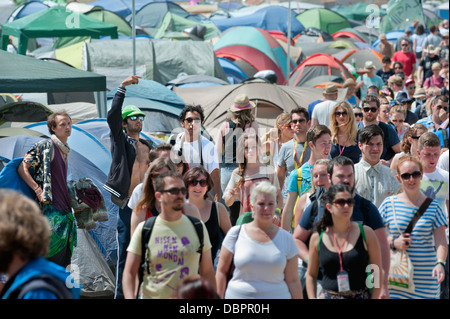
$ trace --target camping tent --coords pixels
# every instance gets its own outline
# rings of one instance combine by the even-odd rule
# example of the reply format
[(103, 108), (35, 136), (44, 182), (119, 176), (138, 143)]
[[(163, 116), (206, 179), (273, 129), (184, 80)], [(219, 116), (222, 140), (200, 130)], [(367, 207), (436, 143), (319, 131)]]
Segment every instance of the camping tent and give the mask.
[[(183, 41), (151, 40), (142, 38), (136, 40), (136, 75), (142, 76), (143, 79), (152, 80), (164, 84), (175, 78), (181, 73), (189, 75), (202, 74), (216, 77), (226, 81), (226, 76), (224, 71), (221, 67), (214, 53), (213, 46), (209, 42), (197, 41)], [(126, 76), (132, 73), (132, 43), (131, 39), (119, 39), (117, 40), (103, 41), (95, 40), (85, 44), (83, 61), (88, 62), (82, 66), (83, 69), (106, 75), (107, 79), (107, 87), (111, 90), (119, 85)]]
[(319, 53), (306, 58), (292, 73), (288, 81), (288, 85), (302, 87), (314, 87), (321, 83), (330, 81), (343, 82), (349, 78), (354, 78), (352, 74), (348, 70), (338, 59), (330, 55)]
[[(236, 96), (241, 93), (246, 93), (250, 100), (257, 104), (255, 113), (256, 120), (261, 128), (270, 128), (274, 127), (276, 117), (283, 112), (290, 112), (291, 110), (300, 106), (307, 108), (309, 103), (322, 98), (322, 89), (292, 87), (268, 83), (263, 80), (258, 80), (237, 84), (202, 88), (194, 87), (175, 87), (174, 91), (187, 103), (201, 104), (204, 110), (205, 118), (203, 125), (211, 136), (215, 136), (218, 128), (226, 119), (230, 115), (229, 108), (233, 103)], [(343, 90), (340, 90), (340, 97), (344, 96)]]
[[(361, 2), (357, 2), (349, 6), (341, 6), (334, 9), (333, 10), (338, 13), (347, 18), (348, 19), (350, 19), (358, 21), (364, 21), (372, 12), (371, 10), (367, 8), (369, 4)], [(384, 15), (387, 11), (383, 8), (380, 8), (380, 15)]]
[(26, 54), (28, 42), (28, 38), (63, 37), (88, 36), (95, 38), (103, 36), (111, 36), (111, 38), (118, 38), (117, 27), (97, 20), (80, 13), (72, 12), (61, 6), (55, 6), (46, 10), (37, 12), (12, 22), (2, 25), (2, 49), (6, 51), (9, 35), (19, 38), (18, 51), (19, 54)]
[[(135, 19), (136, 26), (141, 28), (152, 37), (157, 38), (167, 37), (166, 38), (189, 39), (190, 37), (182, 32), (184, 29), (198, 25), (202, 25), (207, 29), (203, 39), (208, 40), (220, 35), (219, 29), (211, 22), (201, 15), (193, 15), (174, 2), (168, 1), (156, 1), (154, 2), (150, 2), (141, 8), (136, 12)], [(132, 17), (128, 15), (127, 19), (131, 24)]]
[[(244, 27), (235, 27), (228, 30), (221, 37), (214, 45), (214, 49), (216, 56), (228, 59), (233, 62), (240, 60), (244, 61), (253, 67), (256, 71), (271, 70), (275, 72), (277, 76), (277, 84), (284, 84), (288, 75), (286, 71), (288, 59), (287, 55), (280, 43), (270, 35), (267, 31), (258, 28), (242, 26)], [(293, 60), (289, 59), (289, 65), (291, 71), (295, 66)], [(254, 74), (245, 73), (248, 77), (252, 77)]]
[(16, 54), (8, 53), (0, 49), (0, 64), (2, 67), (2, 71), (0, 75), (0, 93), (30, 93), (53, 92), (96, 92), (97, 96), (97, 105), (99, 116), (106, 116), (106, 99), (102, 99), (101, 92), (106, 92), (106, 77), (92, 72), (88, 72), (76, 69), (71, 67)]
[(36, 1), (29, 1), (19, 6), (12, 12), (7, 21), (7, 22), (11, 22), (29, 15), (40, 11), (46, 10), (50, 7), (48, 5), (42, 2)]
[[(287, 35), (288, 31), (289, 9), (279, 6), (274, 5), (270, 6), (264, 7), (251, 14), (224, 19), (213, 19), (214, 22), (222, 32), (232, 27), (239, 26), (250, 26), (270, 31), (281, 31)], [(292, 38), (301, 33), (304, 29), (303, 25), (299, 21), (295, 19), (296, 13), (291, 10), (291, 36)]]
[(342, 29), (350, 28), (351, 26), (348, 20), (343, 16), (335, 12), (325, 8), (315, 8), (313, 9), (309, 9), (297, 15), (296, 18), (298, 20), (302, 23), (305, 28), (312, 27), (319, 29), (328, 33), (332, 34)]
[(353, 65), (356, 70), (364, 68), (365, 62), (368, 61), (372, 61), (375, 66), (376, 66), (377, 70), (382, 68), (382, 55), (376, 51), (372, 49), (368, 48), (364, 48), (360, 49), (350, 49), (342, 50), (332, 55), (339, 60), (344, 64), (347, 63)]
[[(140, 80), (137, 85), (128, 86), (123, 105), (136, 105), (147, 115), (143, 123), (143, 132), (153, 133), (156, 132), (168, 133), (172, 132), (175, 128), (180, 126), (179, 118), (178, 117), (185, 104), (183, 100), (167, 87), (157, 82), (149, 80)], [(108, 104), (110, 106), (117, 90), (117, 87), (107, 94)]]

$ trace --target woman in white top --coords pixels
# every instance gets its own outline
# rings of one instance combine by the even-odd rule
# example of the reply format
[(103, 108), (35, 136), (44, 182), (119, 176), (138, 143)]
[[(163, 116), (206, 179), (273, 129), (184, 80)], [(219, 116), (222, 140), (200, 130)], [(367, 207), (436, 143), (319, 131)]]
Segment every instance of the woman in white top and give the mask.
[[(258, 184), (253, 190), (250, 198), (254, 221), (240, 226), (234, 226), (227, 234), (223, 242), (216, 274), (217, 291), (221, 298), (230, 299), (302, 299), (302, 290), (297, 269), (297, 260), (298, 250), (292, 237), (287, 231), (273, 224), (272, 220), (275, 212), (277, 191), (276, 187), (265, 181)], [(232, 271), (232, 278), (227, 283), (227, 274)], [(233, 261), (234, 271), (230, 269)]]

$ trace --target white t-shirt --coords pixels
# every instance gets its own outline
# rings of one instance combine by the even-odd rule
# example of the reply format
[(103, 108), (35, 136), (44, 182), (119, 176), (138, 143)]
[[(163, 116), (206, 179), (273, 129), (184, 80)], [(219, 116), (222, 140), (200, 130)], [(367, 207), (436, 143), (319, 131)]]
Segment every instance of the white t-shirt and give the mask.
[(329, 126), (330, 117), (333, 107), (337, 104), (337, 100), (329, 100), (319, 103), (314, 107), (311, 118), (313, 119), (317, 119), (319, 124)]
[(249, 237), (245, 229), (245, 225), (232, 227), (227, 234), (223, 242), (223, 246), (228, 250), (234, 254), (234, 258), (235, 270), (232, 279), (229, 281), (225, 295), (225, 299), (291, 299), (291, 295), (287, 286), (284, 273), (287, 261), (292, 258), (296, 257), (298, 253), (298, 249), (293, 239), (292, 235), (280, 227), (273, 240), (265, 243), (258, 242)]
[(137, 205), (140, 199), (141, 199), (143, 187), (143, 183), (139, 183), (134, 189), (127, 205), (130, 208), (133, 210)]
[(213, 142), (201, 135), (201, 148), (202, 158), (200, 158), (199, 145), (198, 139), (193, 142), (185, 142), (183, 133), (177, 135), (173, 149), (176, 153), (182, 146), (182, 155), (184, 156), (184, 160), (188, 163), (190, 168), (201, 165), (201, 160), (203, 160), (203, 167), (211, 174), (215, 169), (219, 169), (218, 156)]
[(437, 165), (437, 167), (442, 169), (448, 172), (449, 172), (449, 150), (448, 150), (441, 154), (441, 155), (439, 158)]

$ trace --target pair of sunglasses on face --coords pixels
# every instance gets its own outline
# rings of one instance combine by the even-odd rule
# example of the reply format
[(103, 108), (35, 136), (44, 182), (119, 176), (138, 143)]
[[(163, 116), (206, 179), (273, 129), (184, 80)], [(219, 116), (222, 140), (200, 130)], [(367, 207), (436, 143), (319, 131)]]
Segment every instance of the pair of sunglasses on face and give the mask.
[(136, 121), (138, 119), (142, 121), (144, 121), (144, 118), (146, 117), (142, 116), (130, 116), (129, 119), (133, 121)]

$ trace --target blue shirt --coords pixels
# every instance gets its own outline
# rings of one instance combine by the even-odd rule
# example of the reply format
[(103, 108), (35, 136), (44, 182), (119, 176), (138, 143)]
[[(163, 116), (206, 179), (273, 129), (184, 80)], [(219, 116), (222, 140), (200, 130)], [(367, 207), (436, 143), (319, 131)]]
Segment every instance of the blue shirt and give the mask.
[[(382, 219), (377, 208), (373, 203), (369, 202), (369, 210), (367, 213), (367, 221), (364, 217), (365, 215), (362, 211), (361, 207), (361, 203), (362, 197), (357, 194), (354, 197), (355, 201), (355, 205), (353, 211), (352, 217), (352, 221), (358, 222), (362, 222), (363, 224), (368, 226), (375, 230), (380, 228), (384, 228), (384, 224)], [(311, 218), (311, 211), (313, 206), (312, 203), (304, 210), (299, 225), (304, 229), (312, 231), (313, 229), (313, 225), (310, 220)], [(314, 220), (314, 225), (323, 214), (323, 210), (320, 208)]]
[(287, 190), (293, 192), (297, 193), (300, 196), (305, 193), (309, 191), (311, 189), (312, 181), (311, 173), (313, 169), (313, 165), (309, 165), (308, 163), (304, 163), (301, 168), (302, 175), (301, 176), (302, 179), (301, 184), (301, 189), (299, 194), (298, 184), (298, 169), (294, 169), (291, 173), (289, 177), (288, 185)]

